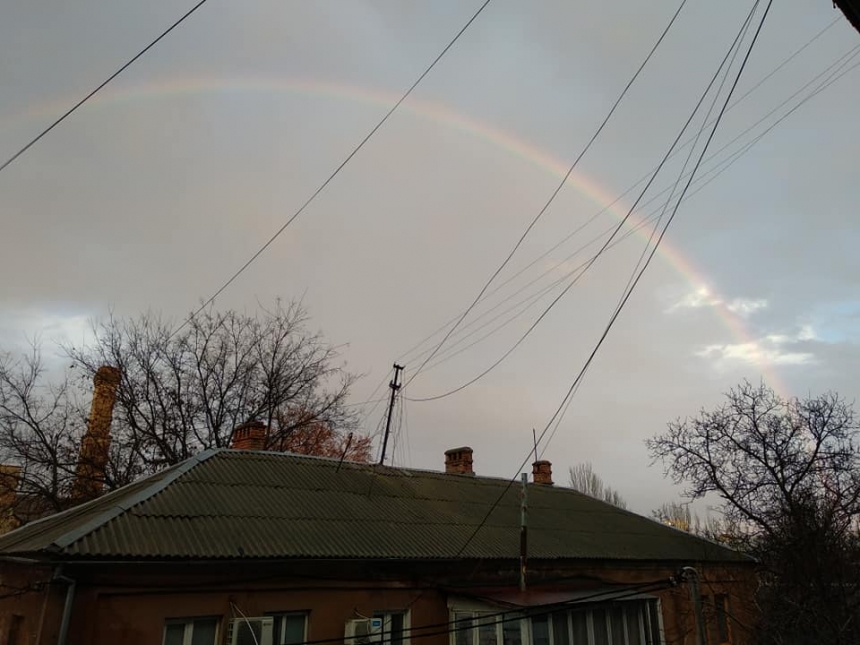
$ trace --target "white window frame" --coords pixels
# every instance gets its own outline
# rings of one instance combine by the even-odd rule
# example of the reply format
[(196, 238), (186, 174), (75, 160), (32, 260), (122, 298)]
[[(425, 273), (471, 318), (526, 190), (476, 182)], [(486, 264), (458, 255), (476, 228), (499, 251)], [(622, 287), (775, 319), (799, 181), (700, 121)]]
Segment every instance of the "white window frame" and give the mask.
[[(656, 630), (659, 635), (659, 645), (665, 644), (665, 635), (663, 627), (662, 605), (659, 598), (638, 598), (619, 601), (609, 604), (597, 604), (593, 607), (583, 607), (580, 611), (586, 615), (586, 626), (588, 635), (589, 645), (594, 645), (595, 641), (594, 620), (594, 610), (604, 610), (605, 614), (606, 634), (611, 643), (614, 639), (612, 628), (611, 609), (620, 606), (625, 613), (629, 606), (636, 603), (640, 618), (639, 643), (647, 643), (646, 631), (652, 616), (649, 605), (653, 604), (657, 621)], [(624, 632), (623, 637), (625, 642), (629, 642), (628, 627), (628, 622), (624, 613), (622, 623)], [(550, 628), (550, 645), (554, 645), (555, 630)], [(572, 624), (568, 620), (569, 636), (572, 636)], [(646, 612), (643, 617), (642, 611)]]
[(383, 640), (380, 642), (384, 645), (391, 644), (390, 633), (390, 629), (392, 616), (400, 614), (403, 618), (402, 626), (403, 632), (401, 642), (404, 645), (409, 645), (410, 641), (411, 611), (395, 610), (376, 610), (372, 613), (374, 618), (382, 618), (383, 622)]
[[(472, 620), (479, 620), (484, 615), (494, 615), (498, 619), (493, 623), (487, 623), (495, 626), (497, 643), (503, 643), (503, 627), (513, 624), (519, 624), (520, 632), (520, 641), (522, 645), (527, 645), (531, 643), (531, 633), (530, 624), (525, 614), (521, 614), (519, 618), (513, 618), (509, 616), (497, 616), (503, 610), (498, 607), (471, 602), (465, 603), (459, 602), (449, 608), (449, 622), (461, 618), (456, 615), (464, 613), (471, 614)], [(477, 645), (479, 625), (471, 628), (471, 645)], [(458, 635), (467, 630), (457, 630), (450, 633), (450, 645), (456, 645)], [(510, 614), (514, 615), (522, 613), (510, 610)]]
[[(638, 603), (640, 612), (645, 611), (645, 617), (640, 613), (640, 643), (647, 643), (645, 631), (652, 614), (648, 609), (649, 604), (654, 603), (660, 645), (665, 644), (662, 604), (659, 598), (638, 598), (616, 601), (615, 605), (627, 610), (626, 603)], [(449, 620), (453, 621), (458, 618), (457, 614), (471, 614), (473, 619), (479, 619), (481, 614), (497, 615), (504, 610), (497, 607), (471, 601), (449, 601)], [(593, 609), (605, 609), (606, 631), (610, 642), (612, 642), (612, 625), (610, 611), (614, 605), (594, 603), (593, 607), (584, 606), (581, 610), (587, 617), (586, 623), (589, 645), (594, 645), (595, 641)], [(527, 611), (523, 611), (519, 621), (522, 645), (533, 645), (533, 637), (532, 622)], [(497, 643), (503, 643), (503, 626), (515, 622), (515, 619), (496, 623), (497, 635)], [(549, 644), (555, 645), (555, 631), (550, 614), (548, 622)], [(471, 633), (471, 639), (467, 645), (477, 645), (478, 626), (473, 626)], [(458, 631), (452, 631), (449, 636), (450, 645), (457, 645)], [(625, 615), (622, 623), (624, 630), (624, 640), (628, 641), (628, 625)], [(572, 643), (572, 625), (568, 617), (568, 642)], [(514, 614), (514, 609), (509, 611)]]
[(183, 645), (191, 645), (193, 636), (194, 621), (215, 620), (215, 635), (213, 645), (219, 645), (221, 638), (221, 624), (222, 620), (220, 616), (196, 616), (193, 617), (169, 618), (164, 621), (162, 645), (166, 644), (167, 627), (177, 625), (184, 625)]

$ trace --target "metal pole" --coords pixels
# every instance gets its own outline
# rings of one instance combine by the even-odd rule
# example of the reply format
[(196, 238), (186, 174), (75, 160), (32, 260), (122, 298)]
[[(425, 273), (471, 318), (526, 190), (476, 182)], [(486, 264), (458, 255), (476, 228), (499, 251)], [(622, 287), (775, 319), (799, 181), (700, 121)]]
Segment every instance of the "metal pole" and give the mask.
[(521, 502), (521, 522), (520, 545), (520, 573), (519, 586), (521, 591), (526, 591), (527, 551), (527, 530), (528, 508), (527, 490), (528, 478), (527, 473), (522, 473), (521, 478), (522, 483)]
[(401, 388), (399, 381), (399, 377), (403, 367), (395, 363), (393, 367), (395, 371), (394, 378), (389, 384), (391, 391), (390, 401), (388, 411), (382, 449), (379, 464), (382, 465), (385, 459), (391, 424), (397, 391)]

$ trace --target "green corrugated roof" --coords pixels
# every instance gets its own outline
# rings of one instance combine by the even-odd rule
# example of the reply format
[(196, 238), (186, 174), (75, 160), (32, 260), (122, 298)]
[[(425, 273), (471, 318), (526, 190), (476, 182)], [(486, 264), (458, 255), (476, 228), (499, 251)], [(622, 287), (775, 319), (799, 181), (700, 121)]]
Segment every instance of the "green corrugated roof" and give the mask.
[[(517, 558), (519, 551), (520, 489), (506, 480), (348, 463), (281, 453), (223, 450), (207, 451), (179, 465), (76, 508), (27, 525), (0, 538), (0, 553), (8, 555), (50, 554), (60, 558), (126, 559), (349, 558), (390, 559)], [(529, 557), (533, 559), (613, 559), (659, 561), (743, 561), (745, 556), (566, 488), (529, 484)], [(504, 496), (483, 527), (474, 533), (489, 509), (504, 492)]]

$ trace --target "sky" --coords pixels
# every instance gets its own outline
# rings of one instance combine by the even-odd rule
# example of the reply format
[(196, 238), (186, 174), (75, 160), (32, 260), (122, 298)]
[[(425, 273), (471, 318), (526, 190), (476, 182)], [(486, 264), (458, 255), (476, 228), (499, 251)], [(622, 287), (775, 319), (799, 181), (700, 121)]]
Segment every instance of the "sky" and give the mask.
[[(0, 349), (18, 352), (28, 338), (39, 337), (50, 355), (60, 340), (83, 341), (91, 318), (154, 310), (179, 320), (222, 285), (300, 206), (398, 99), (476, 10), (479, 2), (374, 0), (341, 2), (210, 1), (117, 79), (0, 174)], [(642, 514), (682, 494), (650, 460), (644, 442), (673, 420), (719, 404), (723, 393), (743, 379), (765, 382), (786, 397), (836, 391), (854, 401), (860, 361), (858, 174), (860, 79), (860, 37), (828, 0), (775, 2), (725, 117), (700, 172), (705, 181), (693, 184), (653, 261), (605, 342), (543, 455), (552, 461), (556, 483), (566, 483), (568, 467), (586, 460)], [(253, 312), (261, 303), (302, 298), (316, 328), (338, 347), (348, 369), (363, 376), (352, 393), (354, 403), (380, 397), (395, 359), (405, 363), (408, 381), (422, 361), (408, 350), (463, 312), (549, 197), (677, 9), (675, 0), (573, 3), (494, 0), (398, 110), (300, 217), (217, 299), (217, 306)], [(403, 391), (408, 399), (434, 397), (471, 380), (496, 361), (520, 337), (560, 288), (518, 305), (589, 258), (635, 200), (635, 190), (606, 208), (659, 163), (718, 65), (752, 3), (691, 0), (588, 154), (476, 309), (431, 363)], [(469, 444), (478, 474), (512, 478), (596, 343), (648, 239), (648, 228), (608, 250), (505, 361), (473, 385), (435, 402), (404, 401), (392, 452), (395, 465), (442, 469), (445, 449)], [(34, 1), (0, 4), (0, 158), (9, 157), (182, 14), (178, 2)], [(834, 73), (846, 73), (802, 105), (730, 164), (728, 160)], [(688, 148), (661, 172), (644, 202), (674, 183)], [(361, 407), (367, 432), (378, 430), (384, 405)], [(480, 342), (469, 346), (534, 301), (535, 305)], [(659, 199), (633, 215), (636, 223), (660, 207)]]

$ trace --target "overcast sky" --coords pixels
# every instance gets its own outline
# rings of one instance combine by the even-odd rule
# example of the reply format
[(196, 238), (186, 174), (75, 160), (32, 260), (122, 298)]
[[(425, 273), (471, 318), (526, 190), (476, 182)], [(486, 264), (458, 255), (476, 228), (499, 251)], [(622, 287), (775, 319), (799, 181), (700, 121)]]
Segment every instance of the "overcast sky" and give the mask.
[[(179, 318), (219, 287), (307, 198), (433, 59), (479, 5), (475, 1), (210, 1), (99, 95), (0, 174), (0, 348), (13, 349), (37, 333), (46, 341), (83, 338), (87, 318), (155, 309)], [(681, 207), (655, 259), (618, 321), (545, 453), (562, 484), (569, 466), (585, 459), (641, 513), (679, 495), (650, 462), (643, 442), (675, 418), (718, 403), (723, 392), (741, 379), (764, 380), (788, 396), (836, 390), (853, 400), (858, 394), (860, 311), (858, 292), (860, 73), (846, 55), (860, 40), (829, 0), (784, 0), (775, 4), (735, 96), (740, 97), (833, 21), (837, 23), (728, 112), (710, 150), (717, 151), (772, 111), (778, 110), (701, 169), (708, 172), (803, 99), (826, 75), (803, 90), (821, 72), (851, 70), (787, 118)], [(400, 109), (302, 216), (218, 300), (218, 306), (254, 310), (259, 302), (303, 297), (316, 327), (342, 349), (349, 369), (366, 375), (354, 390), (354, 401), (368, 399), (396, 359), (467, 306), (551, 193), (677, 8), (676, 0), (584, 2), (494, 0)], [(616, 223), (635, 193), (548, 252), (657, 164), (707, 83), (749, 8), (750, 1), (691, 2), (574, 176), (495, 284), (503, 285), (466, 320), (465, 335), (571, 270), (598, 246), (568, 257)], [(394, 463), (438, 470), (448, 447), (471, 445), (477, 473), (511, 477), (529, 449), (532, 428), (543, 429), (598, 338), (645, 244), (647, 233), (630, 237), (601, 258), (509, 359), (471, 387), (434, 403), (407, 402)], [(4, 160), (182, 14), (178, 2), (0, 2), (0, 155)], [(419, 375), (405, 393), (412, 398), (434, 396), (470, 380), (495, 361), (526, 329), (557, 290), (487, 339), (454, 356), (520, 310), (515, 309), (451, 349), (450, 359)], [(650, 196), (674, 182), (677, 163), (659, 177)], [(366, 420), (369, 433), (381, 422), (381, 405)], [(421, 362), (406, 356), (407, 377)]]

